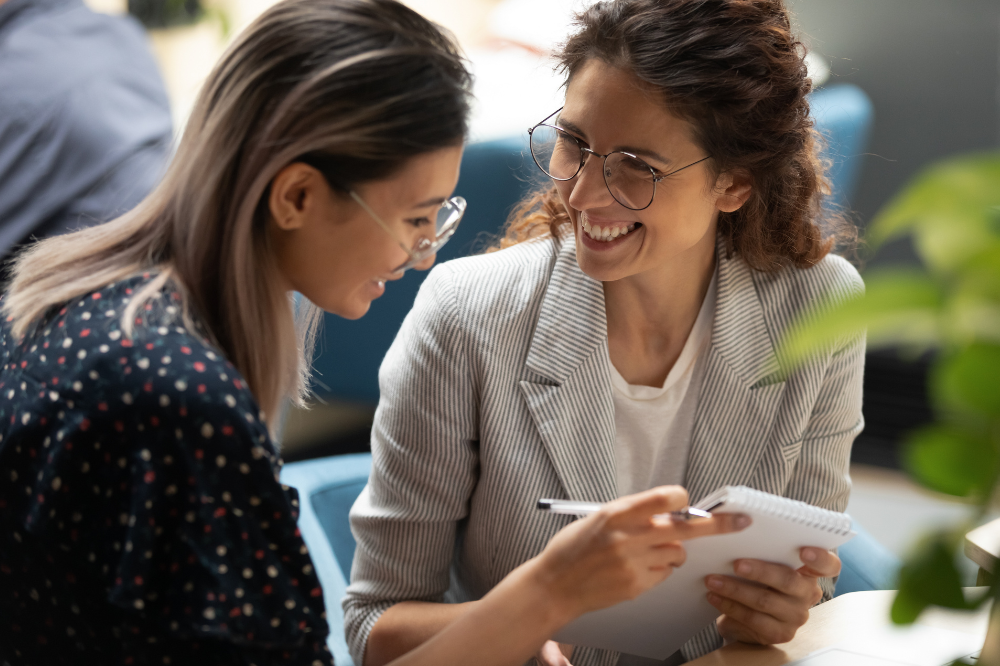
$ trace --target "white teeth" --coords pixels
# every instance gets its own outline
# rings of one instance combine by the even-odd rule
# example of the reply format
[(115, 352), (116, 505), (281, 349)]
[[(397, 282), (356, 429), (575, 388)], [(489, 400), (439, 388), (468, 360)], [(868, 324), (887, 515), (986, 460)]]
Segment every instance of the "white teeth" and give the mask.
[(607, 242), (627, 234), (635, 229), (635, 222), (626, 226), (612, 226), (602, 227), (598, 225), (593, 225), (585, 220), (582, 223), (582, 229), (588, 236), (594, 240)]

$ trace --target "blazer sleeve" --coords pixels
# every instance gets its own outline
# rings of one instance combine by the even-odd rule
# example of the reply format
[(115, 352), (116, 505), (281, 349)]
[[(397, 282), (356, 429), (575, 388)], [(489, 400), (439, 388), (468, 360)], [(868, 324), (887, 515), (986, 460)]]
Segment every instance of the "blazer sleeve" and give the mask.
[(422, 285), (415, 302), (385, 358), (379, 372), (380, 400), (372, 430), (372, 468), (369, 481), (350, 512), (351, 528), (357, 542), (350, 583), (343, 603), (347, 641), (355, 663), (362, 663), (369, 632), (384, 611), (404, 599), (441, 602), (448, 587), (458, 525), (469, 513), (469, 501), (478, 477), (477, 424), (477, 395), (469, 360), (468, 329), (461, 325), (461, 316), (449, 267), (445, 265), (435, 268)]
[[(862, 332), (842, 340), (830, 353), (806, 428), (803, 433), (801, 451), (786, 490), (788, 497), (831, 510), (842, 512), (846, 510), (851, 487), (849, 468), (852, 445), (865, 426), (862, 411), (863, 384), (866, 344), (866, 335)], [(845, 273), (834, 290), (838, 299), (863, 293), (864, 285), (856, 271), (845, 262), (838, 262), (844, 265)], [(832, 599), (836, 578), (826, 578), (819, 581), (824, 592), (824, 601)]]

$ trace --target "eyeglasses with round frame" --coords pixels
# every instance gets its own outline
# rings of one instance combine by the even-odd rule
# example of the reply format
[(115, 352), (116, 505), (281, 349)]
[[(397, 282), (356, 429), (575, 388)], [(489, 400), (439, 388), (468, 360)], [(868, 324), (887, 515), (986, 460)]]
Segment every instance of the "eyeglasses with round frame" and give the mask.
[(435, 222), (435, 236), (434, 240), (421, 236), (412, 248), (408, 247), (354, 190), (350, 190), (349, 194), (355, 202), (365, 210), (376, 222), (407, 254), (409, 259), (392, 272), (401, 273), (412, 268), (438, 252), (452, 237), (467, 208), (467, 203), (464, 198), (457, 196), (444, 201), (438, 210)]
[[(603, 159), (602, 172), (606, 186), (614, 199), (626, 208), (633, 210), (644, 210), (651, 205), (654, 197), (657, 183), (668, 177), (709, 159), (710, 155), (665, 174), (657, 175), (656, 170), (636, 155), (626, 151), (615, 151), (602, 155), (582, 145), (580, 140), (561, 127), (546, 122), (562, 111), (562, 107), (528, 130), (529, 136), (529, 145), (533, 160), (538, 168), (550, 178), (557, 181), (569, 181), (576, 177), (585, 166), (588, 156), (592, 155)], [(555, 175), (550, 172), (551, 164), (544, 167), (546, 143), (543, 139), (536, 138), (536, 131), (542, 127), (555, 131), (561, 139), (564, 139), (580, 151), (580, 157), (575, 169), (571, 175)], [(621, 178), (634, 189), (638, 183), (643, 189), (638, 197), (640, 203), (645, 200), (645, 205), (634, 205), (622, 191), (622, 186), (617, 184), (613, 186), (610, 179)], [(644, 190), (649, 189), (647, 201)], [(625, 174), (626, 170), (631, 170), (631, 175)], [(609, 167), (609, 159), (615, 157)], [(625, 160), (629, 161), (627, 167)]]

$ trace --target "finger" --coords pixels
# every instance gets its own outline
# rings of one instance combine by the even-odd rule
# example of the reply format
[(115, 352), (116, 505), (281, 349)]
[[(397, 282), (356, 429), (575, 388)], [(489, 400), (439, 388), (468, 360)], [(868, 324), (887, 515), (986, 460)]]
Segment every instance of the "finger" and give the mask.
[(650, 523), (653, 516), (682, 509), (688, 505), (688, 495), (686, 490), (679, 486), (662, 486), (624, 497), (607, 504), (597, 515), (604, 513), (609, 524), (623, 527), (630, 526), (642, 526)]
[(739, 531), (749, 526), (753, 520), (745, 514), (731, 513), (721, 513), (713, 514), (708, 518), (697, 518), (689, 520), (678, 519), (676, 520), (668, 518), (654, 521), (654, 526), (661, 528), (667, 528), (670, 532), (665, 532), (673, 535), (673, 540), (683, 540), (711, 535), (729, 533)]
[(673, 568), (677, 568), (681, 566), (686, 562), (687, 556), (684, 547), (678, 542), (663, 544), (657, 544), (649, 549), (650, 555), (650, 561), (646, 564), (650, 569), (657, 570), (663, 569), (668, 567)]
[(798, 571), (804, 575), (820, 578), (825, 577), (833, 577), (839, 575), (841, 570), (841, 561), (835, 553), (824, 549), (813, 547), (800, 548), (800, 556), (805, 564)]
[(707, 597), (709, 602), (730, 620), (742, 625), (742, 636), (738, 636), (738, 640), (768, 644), (784, 643), (794, 639), (797, 627), (781, 622), (772, 616), (758, 612), (738, 602), (710, 592)]
[(790, 567), (780, 564), (751, 559), (741, 559), (734, 562), (734, 572), (739, 576), (792, 596), (805, 598), (810, 596), (811, 591), (816, 585), (815, 577), (805, 576)]
[(535, 662), (541, 666), (573, 666), (561, 648), (560, 644), (553, 641), (546, 641), (538, 652), (535, 657)]
[(717, 628), (720, 634), (724, 639), (727, 644), (736, 641), (753, 644), (765, 644), (769, 643), (767, 638), (759, 635), (754, 631), (728, 615), (722, 614), (717, 618), (716, 623)]
[(751, 582), (728, 576), (712, 575), (706, 578), (706, 585), (712, 593), (738, 603), (761, 614), (768, 615), (783, 623), (800, 626), (808, 619), (808, 608), (812, 605), (805, 599), (786, 595), (771, 588)]

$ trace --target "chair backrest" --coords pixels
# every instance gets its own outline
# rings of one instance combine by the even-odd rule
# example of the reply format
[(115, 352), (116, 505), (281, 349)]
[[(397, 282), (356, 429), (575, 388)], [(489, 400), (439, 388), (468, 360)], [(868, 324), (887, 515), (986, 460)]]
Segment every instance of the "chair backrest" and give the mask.
[[(324, 398), (376, 404), (379, 396), (377, 375), (380, 364), (413, 303), (426, 272), (410, 271), (402, 280), (390, 284), (382, 297), (374, 301), (369, 312), (359, 320), (349, 321), (329, 314), (325, 316), (314, 362), (317, 394)], [(511, 209), (530, 190), (545, 182), (530, 157), (525, 136), (468, 145), (466, 149), (456, 193), (469, 200), (468, 211), (455, 236), (439, 255), (438, 261), (469, 255), (485, 248), (500, 231)], [(838, 85), (813, 92), (810, 99), (817, 126), (828, 142), (824, 154), (833, 162), (830, 174), (837, 202), (844, 205), (852, 196), (859, 176), (864, 147), (867, 143), (872, 117), (871, 104), (864, 92), (852, 85)]]
[(898, 574), (901, 564), (900, 559), (892, 553), (855, 522), (853, 528), (857, 535), (838, 549), (838, 553), (843, 566), (835, 588), (835, 596), (852, 592), (896, 589)]
[(823, 156), (831, 161), (829, 173), (835, 203), (848, 207), (855, 193), (873, 120), (873, 108), (870, 99), (859, 87), (849, 84), (841, 84), (820, 89), (810, 95), (811, 112), (817, 128), (826, 140)]
[(344, 621), (341, 601), (345, 594), (356, 544), (350, 529), (348, 516), (350, 508), (366, 484), (371, 466), (371, 455), (366, 453), (337, 456), (286, 464), (281, 472), (281, 482), (298, 489), (300, 514), (298, 524), (303, 538), (310, 552), (316, 572), (322, 587), (330, 633), (328, 645), (338, 666), (353, 666), (344, 635)]

